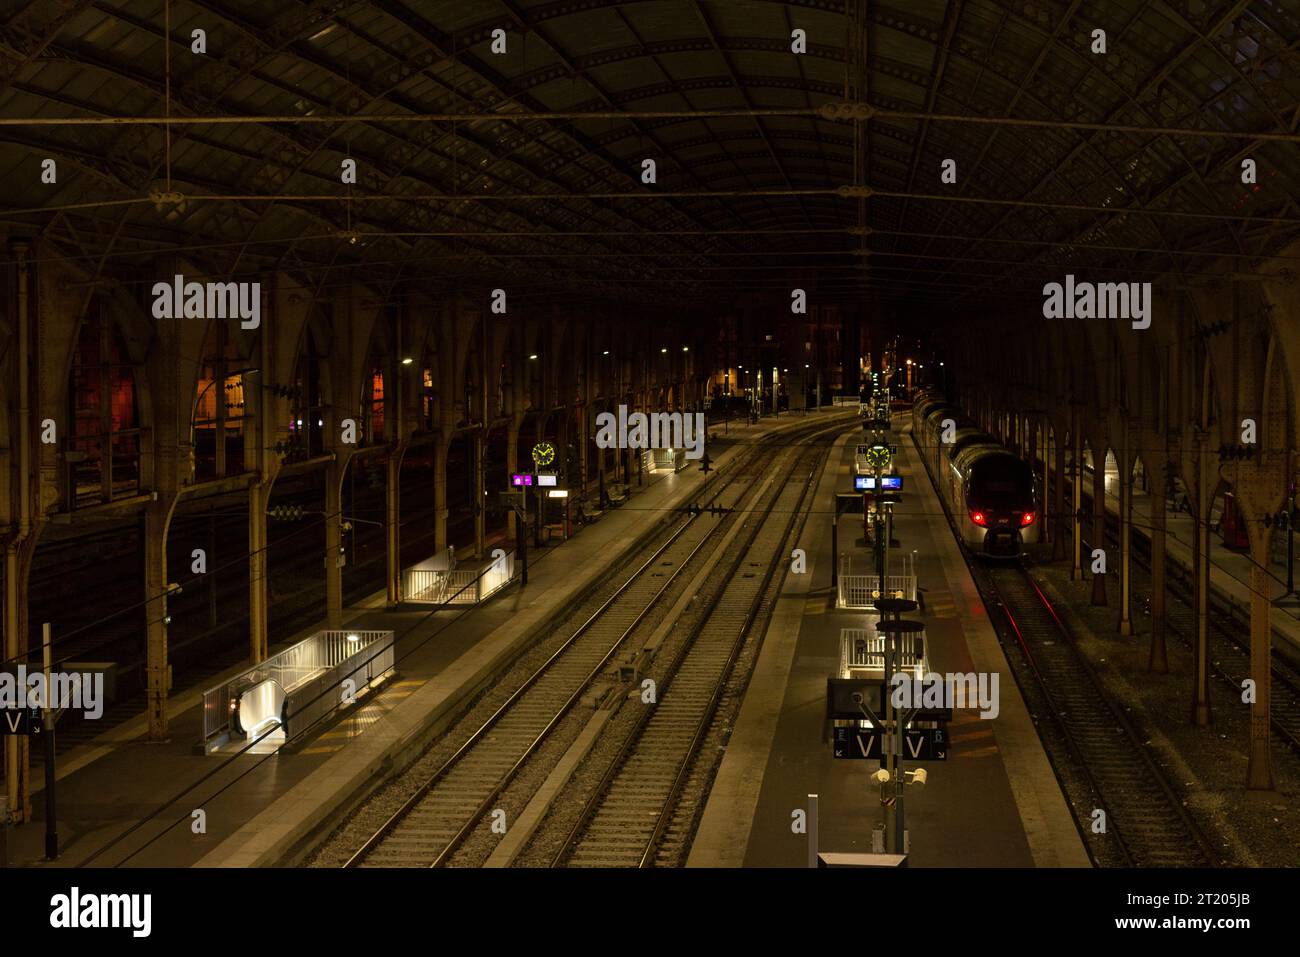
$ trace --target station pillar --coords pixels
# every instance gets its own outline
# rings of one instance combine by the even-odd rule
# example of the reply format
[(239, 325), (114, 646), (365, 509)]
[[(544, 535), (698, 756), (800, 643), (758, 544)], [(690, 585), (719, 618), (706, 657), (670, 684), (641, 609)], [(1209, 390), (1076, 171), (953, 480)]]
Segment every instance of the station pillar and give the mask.
[[(144, 451), (151, 454), (153, 470), (153, 487), (151, 499), (144, 508), (144, 562), (147, 714), (150, 741), (165, 740), (167, 732), (167, 700), (171, 685), (168, 643), (169, 614), (167, 608), (170, 590), (167, 562), (167, 541), (172, 514), (178, 495), (180, 461), (180, 413), (177, 395), (177, 371), (179, 363), (179, 339), (176, 320), (163, 320), (156, 328), (156, 347), (161, 360), (151, 377), (155, 388), (154, 409), (158, 423)], [(219, 406), (225, 397), (217, 395)]]
[(1055, 481), (1052, 486), (1053, 500), (1053, 516), (1054, 528), (1052, 538), (1052, 561), (1062, 561), (1065, 557), (1065, 541), (1064, 529), (1065, 507), (1064, 493), (1066, 477), (1065, 441), (1063, 431), (1058, 428), (1055, 432)]
[(337, 459), (325, 469), (325, 552), (324, 556), (327, 628), (338, 629), (342, 624), (342, 475), (346, 466), (341, 467)]
[[(29, 652), (27, 602), (27, 584), (37, 536), (31, 532), (26, 539), (9, 544), (5, 551), (4, 586), (4, 660), (25, 661)], [(5, 781), (9, 807), (15, 822), (20, 823), (31, 820), (30, 781), (30, 738), (26, 736), (4, 735)]]
[[(32, 425), (34, 418), (32, 396), (39, 393), (41, 337), (33, 334), (34, 305), (29, 286), (29, 242), (17, 238), (9, 244), (14, 257), (15, 307), (10, 319), (11, 339), (3, 363), (9, 380), (10, 398), (17, 414), (16, 433), (9, 436), (10, 460), (9, 489), (16, 491), (16, 526), (6, 538), (3, 584), (3, 652), (5, 661), (26, 661), (30, 648), (28, 637), (28, 586), (30, 569), (41, 527), (41, 480), (47, 472), (46, 456), (54, 450), (38, 450)], [(13, 820), (19, 823), (31, 820), (30, 781), (30, 740), (27, 736), (3, 735), (5, 785), (8, 808)]]
[(1272, 530), (1260, 521), (1250, 523), (1251, 579), (1250, 624), (1250, 671), (1254, 686), (1255, 700), (1250, 706), (1250, 736), (1247, 790), (1274, 790), (1274, 780), (1271, 768), (1271, 627), (1270, 623), (1271, 605), (1269, 597), (1272, 586), (1269, 571), (1271, 556)]
[(1119, 470), (1119, 532), (1120, 564), (1120, 614), (1117, 628), (1121, 635), (1129, 636), (1133, 634), (1131, 606), (1132, 484), (1132, 463), (1127, 423), (1121, 432), (1121, 438), (1117, 451), (1117, 462)]
[[(386, 472), (385, 517), (386, 561), (386, 588), (388, 605), (394, 605), (401, 602), (400, 524), (400, 470), (407, 446), (404, 442), (396, 445), (389, 455)], [(445, 469), (442, 479), (445, 509)]]
[[(575, 491), (579, 498), (586, 498), (590, 467), (588, 437), (590, 433), (590, 402), (581, 405), (577, 441), (579, 469)], [(574, 484), (571, 476), (570, 487)]]
[(1040, 539), (1045, 545), (1053, 540), (1051, 518), (1055, 514), (1051, 500), (1051, 452), (1049, 440), (1050, 425), (1045, 416), (1034, 432), (1034, 444), (1035, 452), (1031, 459), (1031, 467), (1034, 467), (1034, 458), (1041, 459), (1042, 466), (1041, 500), (1039, 504)]
[(441, 552), (448, 547), (447, 522), (448, 513), (447, 506), (447, 475), (449, 444), (446, 432), (442, 430), (434, 440), (433, 449), (434, 495), (434, 528), (435, 552)]
[(146, 653), (146, 677), (148, 736), (151, 741), (166, 740), (168, 726), (167, 705), (171, 674), (168, 651), (168, 604), (169, 584), (167, 566), (167, 539), (175, 494), (149, 502), (144, 513)]
[(254, 482), (249, 488), (249, 528), (248, 537), (249, 559), (249, 624), (250, 658), (252, 663), (262, 662), (268, 656), (267, 581), (267, 523), (266, 509), (271, 487), (261, 482)]
[(596, 457), (597, 462), (596, 473), (597, 482), (599, 490), (603, 493), (608, 483), (609, 461), (612, 455), (616, 464), (619, 462), (620, 451), (616, 450), (611, 454), (610, 450), (602, 449), (598, 449)]
[(486, 450), (487, 444), (486, 427), (474, 433), (472, 442), (473, 448), (474, 481), (475, 499), (472, 510), (474, 518), (475, 546), (475, 558), (480, 559), (484, 558), (486, 543)]
[(1071, 502), (1073, 514), (1072, 531), (1072, 556), (1071, 581), (1082, 580), (1082, 525), (1083, 513), (1082, 506), (1083, 460), (1081, 425), (1078, 407), (1073, 410), (1071, 436), (1073, 455), (1071, 487)]
[(1150, 609), (1152, 630), (1148, 670), (1162, 675), (1168, 672), (1165, 617), (1166, 611), (1166, 573), (1165, 569), (1167, 512), (1165, 493), (1169, 472), (1168, 456), (1159, 446), (1147, 468), (1153, 490), (1150, 499), (1150, 533), (1151, 588)]
[[(1271, 791), (1275, 787), (1271, 763), (1272, 598), (1275, 582), (1270, 570), (1274, 529), (1284, 528), (1280, 519), (1288, 513), (1277, 508), (1289, 508), (1289, 481), (1293, 467), (1290, 454), (1284, 451), (1282, 429), (1274, 426), (1259, 454), (1249, 464), (1239, 461), (1225, 477), (1231, 481), (1241, 519), (1247, 527), (1251, 562), (1249, 635), (1251, 695), (1243, 688), (1242, 695), (1250, 710), (1250, 737), (1246, 787), (1250, 791)], [(1273, 422), (1286, 420), (1280, 409), (1269, 409)]]
[[(522, 416), (514, 416), (511, 420), (507, 430), (506, 461), (506, 475), (503, 480), (509, 488), (510, 476), (518, 472), (518, 445), (522, 422)], [(518, 521), (507, 521), (507, 533), (516, 551), (520, 548), (520, 540), (523, 524)]]
[(1210, 486), (1209, 466), (1207, 459), (1210, 434), (1206, 429), (1196, 428), (1194, 432), (1193, 443), (1194, 527), (1192, 565), (1193, 587), (1193, 607), (1196, 623), (1193, 662), (1193, 691), (1191, 715), (1192, 724), (1206, 726), (1211, 723), (1210, 681), (1208, 657), (1208, 614), (1210, 566), (1209, 550)]
[[(1091, 538), (1092, 548), (1105, 550), (1106, 545), (1105, 532), (1106, 507), (1105, 496), (1105, 447), (1104, 442), (1093, 441), (1093, 487), (1092, 500), (1093, 524)], [(1092, 576), (1092, 587), (1091, 604), (1095, 606), (1107, 606), (1106, 573), (1099, 574), (1094, 572)]]

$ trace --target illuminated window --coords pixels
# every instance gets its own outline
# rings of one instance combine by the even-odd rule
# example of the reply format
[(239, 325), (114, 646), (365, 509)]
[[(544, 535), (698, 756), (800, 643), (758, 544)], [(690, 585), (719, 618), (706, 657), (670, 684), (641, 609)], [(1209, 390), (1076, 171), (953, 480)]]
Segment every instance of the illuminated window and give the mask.
[(68, 507), (104, 502), (139, 492), (140, 434), (133, 368), (117, 330), (105, 311), (96, 308), (82, 324), (69, 381), (69, 406), (72, 418), (68, 451)]
[(371, 422), (371, 433), (370, 437), (373, 442), (383, 441), (385, 421), (384, 414), (384, 377), (381, 369), (375, 368), (372, 374), (370, 387), (371, 395), (369, 407)]

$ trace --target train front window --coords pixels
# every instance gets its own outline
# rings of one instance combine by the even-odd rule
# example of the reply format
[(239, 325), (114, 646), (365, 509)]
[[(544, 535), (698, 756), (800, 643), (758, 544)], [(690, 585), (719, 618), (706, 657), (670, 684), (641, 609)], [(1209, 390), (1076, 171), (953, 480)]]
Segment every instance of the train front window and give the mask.
[(1007, 479), (991, 479), (982, 483), (982, 489), (987, 492), (993, 494), (1007, 494), (1016, 492), (1021, 488), (1016, 481)]
[(1032, 507), (1033, 491), (1033, 477), (1028, 464), (1009, 457), (1004, 459), (996, 458), (977, 463), (972, 470), (969, 489), (970, 499), (986, 507), (1005, 509), (1022, 509)]

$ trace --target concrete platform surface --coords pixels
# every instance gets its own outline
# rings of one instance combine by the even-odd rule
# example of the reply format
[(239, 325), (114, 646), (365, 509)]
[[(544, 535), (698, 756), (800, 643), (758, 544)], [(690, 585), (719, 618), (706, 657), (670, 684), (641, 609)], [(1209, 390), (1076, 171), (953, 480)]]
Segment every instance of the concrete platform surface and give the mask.
[[(484, 605), (470, 610), (387, 609), (381, 593), (347, 611), (347, 627), (392, 629), (397, 632), (398, 675), (347, 716), (291, 753), (194, 755), (193, 747), (201, 738), (201, 689), (177, 696), (169, 704), (170, 741), (150, 744), (143, 714), (60, 756), (56, 791), (61, 857), (51, 865), (43, 861), (43, 800), (34, 794), (35, 821), (10, 830), (9, 852), (12, 864), (44, 866), (132, 866), (245, 865), (274, 863), (347, 799), (363, 791), (387, 766), (421, 747), (551, 616), (608, 572), (611, 559), (668, 517), (698, 489), (702, 473), (692, 467), (676, 474), (652, 472), (622, 507), (610, 510), (567, 542), (530, 552), (529, 586), (513, 585)], [(725, 466), (744, 446), (765, 435), (797, 429), (813, 420), (852, 422), (853, 410), (785, 415), (756, 424), (732, 423), (710, 435), (710, 453), (716, 466)], [(323, 626), (317, 625), (276, 645), (277, 651)]]
[[(827, 852), (870, 852), (872, 826), (882, 819), (878, 787), (868, 777), (880, 766), (873, 760), (836, 760), (824, 735), (826, 679), (838, 670), (840, 628), (857, 626), (865, 613), (836, 609), (830, 585), (832, 494), (852, 490), (853, 438), (846, 437), (828, 463), (817, 490), (816, 513), (805, 528), (808, 574), (788, 576), (692, 848), (688, 866), (808, 866), (808, 837), (792, 831), (792, 813), (809, 807), (808, 794), (818, 794), (819, 848)], [(905, 799), (911, 866), (1089, 867), (1090, 861), (935, 492), (905, 432), (895, 460), (907, 491), (895, 512), (893, 557), (915, 551), (931, 669), (938, 672), (999, 672), (1000, 712), (992, 721), (959, 709), (949, 727), (951, 742), (948, 761), (925, 763), (929, 779), (924, 788), (909, 787)], [(860, 514), (839, 519), (839, 552), (852, 554), (855, 568), (870, 568)]]

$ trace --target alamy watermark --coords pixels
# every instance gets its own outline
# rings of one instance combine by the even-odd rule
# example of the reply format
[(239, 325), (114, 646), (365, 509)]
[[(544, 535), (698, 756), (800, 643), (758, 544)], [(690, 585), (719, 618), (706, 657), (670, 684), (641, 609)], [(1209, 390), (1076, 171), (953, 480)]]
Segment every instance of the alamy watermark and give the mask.
[(891, 699), (895, 709), (938, 709), (943, 708), (979, 710), (981, 719), (993, 720), (1000, 714), (998, 673), (947, 673), (942, 675), (932, 672), (921, 678), (916, 678), (905, 672), (897, 672), (891, 678)]
[(51, 897), (50, 927), (58, 929), (96, 928), (129, 928), (135, 938), (149, 937), (151, 932), (151, 894), (84, 894), (74, 885), (68, 894), (56, 894)]
[(46, 709), (50, 708), (82, 711), (87, 719), (97, 719), (102, 716), (104, 707), (104, 674), (100, 672), (75, 672), (53, 671), (47, 680), (46, 674), (39, 670), (28, 671), (26, 665), (21, 664), (13, 672), (0, 670), (0, 710), (13, 711), (35, 708)]
[(597, 414), (596, 423), (598, 429), (595, 440), (600, 449), (627, 448), (636, 450), (655, 449), (685, 449), (687, 459), (699, 459), (703, 456), (705, 433), (705, 417), (703, 413), (627, 413), (627, 405), (619, 405), (617, 416), (610, 411)]
[(176, 274), (171, 282), (157, 281), (152, 288), (154, 319), (192, 318), (221, 319), (238, 318), (242, 329), (257, 329), (260, 325), (261, 291), (259, 282), (186, 282), (183, 275)]
[(1107, 283), (1076, 282), (1073, 274), (1067, 274), (1064, 284), (1052, 282), (1043, 287), (1044, 302), (1042, 311), (1045, 318), (1090, 318), (1131, 320), (1133, 329), (1148, 329), (1151, 323), (1152, 287), (1151, 282)]

